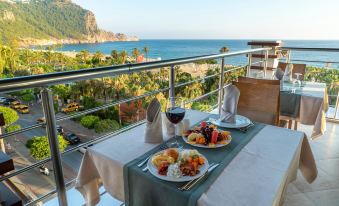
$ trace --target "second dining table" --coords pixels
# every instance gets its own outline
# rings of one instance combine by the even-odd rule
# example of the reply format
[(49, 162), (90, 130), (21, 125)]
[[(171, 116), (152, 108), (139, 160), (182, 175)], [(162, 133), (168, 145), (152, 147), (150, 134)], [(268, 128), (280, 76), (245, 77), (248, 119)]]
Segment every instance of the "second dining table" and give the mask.
[[(256, 205), (260, 206), (271, 205), (281, 205), (288, 183), (295, 179), (298, 167), (307, 181), (312, 182), (317, 176), (317, 170), (310, 146), (304, 133), (268, 125), (263, 125), (253, 136), (224, 167), (218, 175), (197, 199), (195, 205)], [(145, 143), (143, 137), (146, 124), (143, 124), (103, 141), (87, 149), (80, 168), (76, 183), (76, 187), (84, 196), (87, 205), (96, 205), (100, 200), (99, 188), (102, 184), (107, 192), (115, 198), (123, 202), (127, 205), (147, 205), (150, 201), (152, 205), (159, 205), (168, 194), (160, 192), (167, 186), (167, 182), (151, 178), (148, 172), (140, 173), (141, 177), (146, 183), (140, 192), (144, 196), (139, 198), (140, 202), (132, 203), (128, 191), (133, 191), (133, 184), (126, 184), (126, 166), (160, 145)], [(190, 120), (192, 126), (210, 117), (212, 114), (187, 109), (185, 118)], [(233, 134), (231, 138), (242, 138), (238, 130), (227, 129)], [(166, 191), (181, 195), (176, 188)], [(232, 146), (232, 142), (224, 148)], [(151, 193), (156, 189), (157, 194)], [(175, 195), (171, 201), (175, 202)], [(198, 149), (199, 153), (204, 151)], [(148, 202), (144, 203), (145, 198)], [(138, 179), (132, 180), (138, 182)]]
[(311, 137), (313, 139), (321, 136), (325, 132), (326, 128), (326, 113), (329, 107), (328, 102), (328, 96), (326, 87), (325, 83), (310, 82), (304, 81), (301, 85), (295, 84), (288, 82), (281, 81), (281, 92), (280, 111), (281, 115), (292, 117), (302, 124), (309, 125), (313, 125), (313, 131)]

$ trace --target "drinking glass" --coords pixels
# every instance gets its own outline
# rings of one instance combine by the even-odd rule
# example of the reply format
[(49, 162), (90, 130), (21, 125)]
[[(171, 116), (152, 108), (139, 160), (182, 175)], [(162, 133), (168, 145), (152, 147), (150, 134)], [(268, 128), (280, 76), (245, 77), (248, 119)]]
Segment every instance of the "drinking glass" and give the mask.
[(295, 83), (299, 85), (300, 87), (301, 85), (301, 81), (300, 76), (303, 74), (299, 73), (295, 73), (296, 77), (296, 79)]
[(180, 149), (180, 145), (177, 139), (176, 132), (177, 134), (177, 124), (181, 122), (184, 118), (185, 114), (185, 110), (184, 101), (183, 102), (182, 98), (176, 97), (170, 97), (167, 102), (166, 107), (166, 116), (170, 122), (174, 124), (174, 140), (172, 148), (173, 147), (179, 147)]

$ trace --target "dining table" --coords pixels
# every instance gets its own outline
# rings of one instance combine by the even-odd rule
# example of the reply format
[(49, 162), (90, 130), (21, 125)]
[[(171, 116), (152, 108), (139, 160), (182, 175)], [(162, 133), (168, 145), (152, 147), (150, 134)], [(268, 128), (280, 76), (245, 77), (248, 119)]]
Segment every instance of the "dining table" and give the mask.
[(301, 84), (289, 82), (281, 81), (280, 112), (281, 115), (293, 118), (298, 122), (305, 125), (313, 125), (313, 130), (311, 136), (312, 140), (323, 135), (326, 129), (326, 113), (329, 107), (328, 100), (328, 96), (326, 87), (325, 83), (310, 82), (306, 81), (302, 81)]
[[(300, 170), (305, 179), (310, 183), (317, 178), (317, 170), (312, 151), (307, 138), (304, 133), (270, 125), (255, 123), (258, 127), (249, 128), (247, 132), (231, 129), (220, 128), (231, 132), (232, 142), (224, 147), (226, 159), (226, 153), (235, 141), (253, 135), (250, 139), (244, 142), (242, 147), (233, 147), (238, 150), (223, 167), (219, 166), (219, 173), (215, 174), (211, 181), (214, 172), (209, 175), (205, 181), (209, 183), (199, 194), (193, 204), (198, 206), (227, 205), (237, 206), (243, 205), (262, 206), (281, 205), (288, 184), (296, 178), (297, 171)], [(102, 185), (110, 195), (128, 205), (162, 205), (160, 201), (170, 201), (171, 205), (176, 204), (176, 196), (182, 196), (191, 199), (190, 193), (185, 193), (174, 187), (167, 187), (172, 183), (157, 179), (148, 172), (142, 172), (143, 167), (139, 168), (135, 166), (131, 168), (136, 172), (138, 178), (126, 175), (126, 167), (133, 166), (134, 162), (139, 162), (164, 143), (153, 144), (144, 142), (145, 123), (107, 139), (86, 149), (76, 181), (76, 188), (83, 196), (87, 205), (97, 205), (100, 200), (99, 189)], [(209, 118), (213, 114), (192, 110), (187, 110), (185, 116), (189, 121), (192, 127)], [(171, 141), (172, 137), (165, 135), (167, 130), (163, 127), (164, 141)], [(133, 202), (131, 198), (137, 198), (140, 202)], [(194, 189), (204, 186), (203, 182)], [(205, 152), (200, 148), (195, 148), (200, 152)], [(184, 144), (184, 148), (190, 146)]]

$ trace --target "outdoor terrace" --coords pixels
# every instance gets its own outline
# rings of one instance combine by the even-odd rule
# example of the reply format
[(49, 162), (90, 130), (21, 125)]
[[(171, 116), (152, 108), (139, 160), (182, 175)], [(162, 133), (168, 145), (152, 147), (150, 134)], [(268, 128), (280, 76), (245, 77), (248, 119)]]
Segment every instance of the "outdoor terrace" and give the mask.
[[(48, 186), (48, 192), (35, 199), (26, 200), (25, 205), (33, 205), (39, 202), (43, 202), (47, 205), (56, 205), (58, 200), (60, 205), (66, 205), (65, 200), (67, 196), (69, 205), (78, 204), (84, 201), (79, 193), (73, 187), (76, 179), (64, 179), (64, 173), (73, 168), (62, 167), (61, 163), (65, 157), (76, 154), (82, 157), (78, 150), (87, 147), (124, 132), (143, 123), (142, 120), (119, 130), (89, 140), (74, 147), (68, 148), (61, 156), (56, 146), (56, 122), (60, 122), (60, 125), (65, 124), (72, 124), (71, 119), (87, 114), (128, 102), (154, 95), (161, 92), (169, 92), (169, 96), (175, 96), (175, 89), (197, 82), (205, 82), (210, 79), (218, 77), (220, 83), (218, 88), (203, 95), (186, 101), (187, 104), (193, 102), (202, 100), (211, 95), (218, 95), (218, 103), (210, 108), (215, 109), (220, 108), (222, 103), (222, 90), (228, 82), (224, 82), (232, 72), (239, 70), (243, 70), (247, 75), (258, 76), (258, 73), (262, 72), (263, 77), (270, 78), (270, 70), (268, 64), (268, 52), (272, 48), (259, 48), (244, 51), (179, 59), (127, 65), (116, 66), (68, 72), (64, 72), (4, 80), (0, 80), (0, 91), (6, 93), (23, 89), (32, 88), (41, 88), (42, 92), (42, 102), (45, 116), (47, 121), (48, 135), (51, 142), (51, 147), (52, 157), (37, 162), (31, 165), (16, 165), (16, 170), (0, 177), (0, 181), (12, 180), (17, 176), (22, 177), (27, 171), (34, 170), (39, 173), (36, 168), (48, 162), (52, 162), (55, 181), (55, 188)], [(169, 83), (168, 87), (136, 96), (106, 104), (95, 108), (66, 115), (59, 115), (55, 116), (53, 108), (53, 100), (51, 92), (47, 88), (47, 86), (59, 84), (63, 84), (81, 80), (104, 77), (156, 69), (163, 67), (169, 69)], [(297, 180), (290, 184), (288, 188), (284, 203), (286, 205), (318, 205), (324, 201), (328, 203), (322, 205), (334, 205), (338, 200), (336, 194), (339, 189), (339, 176), (336, 174), (339, 169), (339, 147), (336, 138), (339, 134), (338, 119), (338, 98), (336, 94), (330, 94), (332, 99), (329, 111), (327, 115), (328, 119), (327, 130), (323, 136), (311, 141), (311, 146), (314, 153), (319, 173), (317, 180), (310, 185), (298, 174)], [(180, 65), (193, 62), (200, 60), (207, 60), (209, 59), (216, 59), (220, 60), (221, 68), (218, 74), (201, 77), (192, 81), (177, 84), (175, 81), (175, 65)], [(237, 55), (248, 55), (248, 63), (244, 65), (225, 70), (225, 59)], [(33, 125), (31, 121), (26, 127), (18, 131), (3, 134), (1, 137), (5, 139), (18, 138), (20, 142), (20, 133), (27, 132), (45, 126), (44, 122)], [(102, 196), (102, 205), (122, 204), (114, 199), (101, 188)], [(312, 128), (309, 126), (302, 126), (297, 129), (304, 132), (311, 137)], [(252, 54), (257, 54), (262, 52), (263, 58), (257, 62), (253, 61)], [(324, 50), (324, 52), (338, 52), (339, 50), (313, 48), (312, 50)], [(38, 185), (31, 181), (31, 187), (36, 187), (44, 189), (45, 185)], [(258, 65), (263, 68), (260, 70), (253, 70), (252, 65)], [(296, 48), (281, 48), (288, 51), (299, 50)], [(294, 62), (289, 54), (286, 62)], [(85, 133), (90, 132), (86, 130), (81, 132)], [(65, 189), (68, 188), (67, 194)], [(54, 196), (58, 195), (58, 199)]]

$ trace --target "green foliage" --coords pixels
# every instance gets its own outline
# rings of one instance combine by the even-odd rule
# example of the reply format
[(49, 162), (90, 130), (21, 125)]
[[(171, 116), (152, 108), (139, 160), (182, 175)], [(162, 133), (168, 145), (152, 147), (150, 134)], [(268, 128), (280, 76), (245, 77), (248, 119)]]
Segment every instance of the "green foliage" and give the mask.
[(212, 109), (211, 105), (204, 103), (206, 104), (198, 102), (194, 102), (191, 107), (191, 109), (200, 111), (204, 111), (207, 112), (212, 110)]
[(94, 97), (83, 96), (83, 98), (81, 102), (82, 106), (83, 104), (83, 109), (85, 110), (97, 107), (102, 105), (101, 103), (96, 101)]
[(97, 116), (91, 115), (86, 115), (88, 116), (83, 116), (81, 119), (80, 123), (85, 127), (90, 129), (94, 128), (94, 125), (101, 119)]
[(30, 3), (23, 3), (11, 4), (4, 2), (0, 2), (0, 11), (7, 11), (13, 13), (15, 19), (7, 20), (0, 20), (0, 40), (8, 43), (15, 39), (31, 37), (30, 38), (42, 39), (51, 37), (60, 38), (68, 38), (83, 39), (87, 32), (85, 21), (87, 10), (83, 9), (79, 6), (70, 2), (71, 3), (49, 0), (45, 0), (43, 1), (30, 1)]
[(13, 125), (8, 125), (10, 126), (6, 127), (5, 131), (7, 132), (5, 133), (13, 132), (21, 129), (21, 125), (19, 124), (11, 124)]
[(18, 113), (14, 110), (10, 108), (6, 107), (0, 106), (0, 113), (3, 113), (5, 121), (6, 126), (8, 126), (16, 122), (19, 118), (19, 117)]
[[(29, 141), (27, 141), (26, 145), (29, 149), (31, 156), (37, 160), (41, 160), (49, 157), (50, 155), (50, 149), (48, 140), (47, 136), (35, 136)], [(68, 142), (60, 135), (58, 135), (59, 148), (60, 152), (63, 152), (67, 146), (68, 144)]]
[(26, 93), (28, 94), (24, 94), (21, 98), (22, 100), (26, 102), (30, 102), (35, 100), (35, 96), (31, 93)]
[(105, 120), (101, 120), (97, 122), (94, 126), (95, 132), (99, 133), (103, 133), (107, 132), (114, 131), (120, 128), (120, 126), (118, 122), (114, 120), (106, 119)]
[(210, 59), (208, 60), (202, 60), (194, 62), (195, 63), (200, 65), (203, 64), (216, 64), (219, 62), (215, 59)]

